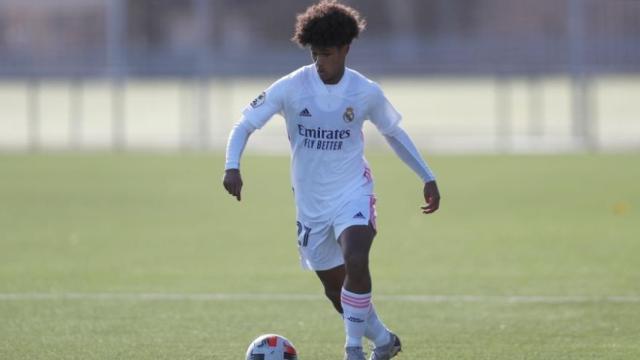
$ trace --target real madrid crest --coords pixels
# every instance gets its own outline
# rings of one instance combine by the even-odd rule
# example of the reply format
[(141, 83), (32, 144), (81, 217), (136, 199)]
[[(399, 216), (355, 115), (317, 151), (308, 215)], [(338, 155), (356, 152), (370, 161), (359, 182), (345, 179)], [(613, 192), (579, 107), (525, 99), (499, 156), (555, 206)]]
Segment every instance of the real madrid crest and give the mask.
[(354, 111), (352, 107), (347, 107), (343, 115), (343, 120), (346, 122), (351, 122), (354, 120), (355, 116)]

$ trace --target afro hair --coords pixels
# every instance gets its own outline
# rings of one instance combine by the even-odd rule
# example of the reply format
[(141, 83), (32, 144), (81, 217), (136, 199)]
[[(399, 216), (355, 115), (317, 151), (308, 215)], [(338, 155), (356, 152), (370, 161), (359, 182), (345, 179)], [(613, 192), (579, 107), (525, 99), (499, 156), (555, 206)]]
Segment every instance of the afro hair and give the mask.
[(295, 27), (295, 32), (292, 40), (300, 46), (304, 47), (308, 45), (319, 47), (337, 47), (349, 44), (365, 29), (366, 23), (357, 10), (333, 0), (324, 0), (307, 8), (305, 12), (298, 15)]

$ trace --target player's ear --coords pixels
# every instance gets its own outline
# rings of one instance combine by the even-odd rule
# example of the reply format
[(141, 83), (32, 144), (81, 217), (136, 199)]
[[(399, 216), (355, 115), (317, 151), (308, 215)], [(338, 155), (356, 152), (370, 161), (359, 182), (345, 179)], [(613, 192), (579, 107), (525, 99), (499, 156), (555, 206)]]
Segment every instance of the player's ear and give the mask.
[(340, 57), (345, 58), (346, 58), (347, 55), (349, 51), (350, 46), (349, 44), (345, 44), (345, 45), (338, 46), (336, 47), (337, 53)]

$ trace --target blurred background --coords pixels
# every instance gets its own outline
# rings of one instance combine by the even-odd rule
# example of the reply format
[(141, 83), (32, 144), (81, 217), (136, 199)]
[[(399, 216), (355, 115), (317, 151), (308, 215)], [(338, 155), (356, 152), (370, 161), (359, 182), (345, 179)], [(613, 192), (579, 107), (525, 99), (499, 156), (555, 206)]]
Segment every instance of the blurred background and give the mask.
[[(314, 1), (305, 0), (0, 0), (0, 359), (238, 359), (257, 334), (280, 333), (292, 339), (305, 360), (337, 359), (342, 355), (343, 325), (325, 298), (313, 273), (299, 271), (294, 203), (288, 176), (288, 143), (282, 118), (277, 117), (251, 138), (243, 162), (242, 204), (228, 195), (220, 184), (227, 135), (247, 104), (278, 78), (311, 62), (309, 52), (290, 42), (296, 16)], [(423, 198), (421, 180), (395, 156), (372, 125), (365, 125), (369, 161), (375, 173), (380, 232), (371, 253), (376, 307), (407, 346), (403, 359), (466, 360), (511, 360), (640, 359), (640, 76), (640, 0), (342, 0), (360, 10), (369, 27), (352, 45), (347, 65), (377, 81), (404, 117), (403, 123), (437, 175), (443, 200), (438, 214), (426, 217), (418, 210)]]
[[(0, 150), (7, 152), (30, 152), (54, 150), (104, 150), (221, 151), (229, 131), (246, 104), (276, 79), (311, 61), (308, 52), (290, 41), (296, 16), (314, 1), (200, 0), (0, 0)], [(404, 125), (421, 149), (439, 152), (526, 152), (637, 151), (640, 147), (640, 0), (354, 0), (344, 2), (359, 9), (368, 22), (368, 28), (353, 45), (348, 65), (381, 83), (388, 96), (404, 116)], [(283, 152), (288, 149), (282, 120), (273, 121), (251, 141), (250, 150)], [(374, 148), (384, 142), (368, 127)]]

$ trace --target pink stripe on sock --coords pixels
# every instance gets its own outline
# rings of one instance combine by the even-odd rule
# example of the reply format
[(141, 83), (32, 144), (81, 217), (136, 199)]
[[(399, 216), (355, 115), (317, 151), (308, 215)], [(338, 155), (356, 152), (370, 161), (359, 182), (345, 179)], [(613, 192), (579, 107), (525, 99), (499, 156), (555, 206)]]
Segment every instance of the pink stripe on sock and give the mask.
[(344, 292), (341, 292), (341, 296), (344, 297), (358, 301), (365, 300), (369, 300), (371, 299), (371, 295), (370, 294), (361, 296), (353, 296), (348, 294)]
[(343, 291), (341, 294), (341, 300), (344, 304), (357, 308), (367, 308), (370, 306), (371, 302), (371, 295), (366, 295), (363, 297), (356, 297), (346, 294)]
[(354, 301), (342, 298), (342, 302), (350, 305), (359, 306), (364, 306), (366, 307), (370, 305), (370, 302), (354, 302)]
[(365, 294), (359, 295), (357, 294), (351, 295), (344, 291), (341, 291), (341, 295), (344, 296), (354, 299), (369, 299), (371, 298), (371, 294)]
[(357, 308), (369, 308), (370, 304), (370, 303), (363, 304), (349, 303), (351, 302), (344, 300), (346, 299), (342, 299), (342, 303), (349, 306)]
[(370, 303), (371, 299), (371, 297), (364, 298), (360, 299), (352, 297), (342, 294), (341, 298), (355, 303), (359, 303), (363, 304), (366, 303)]

